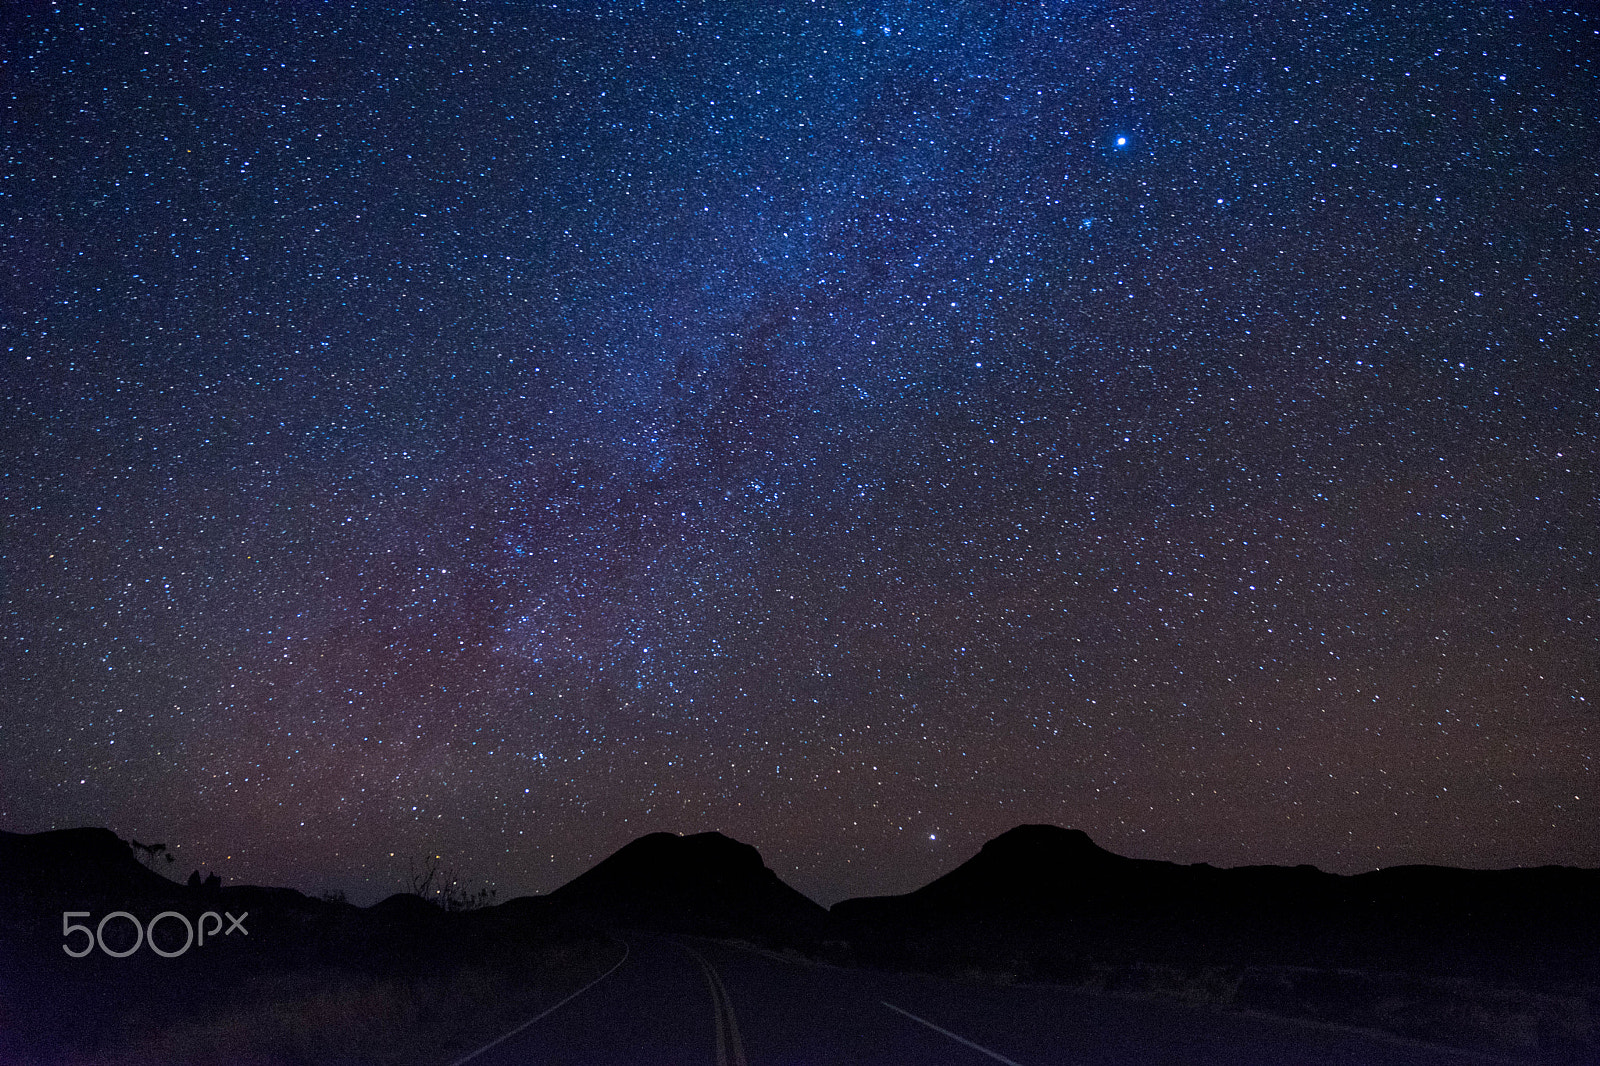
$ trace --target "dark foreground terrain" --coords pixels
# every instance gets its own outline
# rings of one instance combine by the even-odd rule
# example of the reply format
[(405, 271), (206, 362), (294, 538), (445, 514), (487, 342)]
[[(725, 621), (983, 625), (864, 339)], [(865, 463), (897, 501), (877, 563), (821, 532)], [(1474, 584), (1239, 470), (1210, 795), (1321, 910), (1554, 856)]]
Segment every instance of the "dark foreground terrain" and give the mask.
[[(644, 836), (553, 894), (455, 913), (405, 894), (363, 909), (278, 888), (179, 886), (141, 866), (126, 843), (103, 829), (0, 836), (0, 1063), (144, 1064), (761, 1063), (1600, 1063), (1600, 872), (1556, 869), (1492, 873), (1416, 868), (1345, 878), (1305, 868), (1217, 869), (1122, 859), (1069, 830), (1033, 825), (1004, 834), (952, 873), (907, 896), (845, 901), (827, 912), (780, 882), (752, 848), (717, 834)], [(155, 925), (155, 952), (115, 910)]]
[[(174, 1064), (382, 1063), (409, 1066), (449, 1062), (603, 973), (623, 955), (622, 945), (589, 925), (551, 922), (519, 905), (452, 914), (415, 896), (399, 895), (367, 909), (311, 898), (291, 890), (250, 887), (192, 888), (163, 879), (136, 861), (128, 845), (105, 830), (83, 829), (30, 835), (0, 834), (0, 1063)], [(119, 910), (146, 924), (162, 912), (176, 912), (208, 935), (169, 959), (143, 943), (124, 957), (111, 957), (97, 945), (80, 959), (68, 956), (90, 944), (90, 932), (63, 936), (63, 911), (91, 930)], [(157, 948), (177, 954), (190, 936), (181, 919), (167, 917), (156, 924)], [(132, 923), (120, 917), (107, 920), (101, 933), (110, 951), (125, 952), (136, 944)]]

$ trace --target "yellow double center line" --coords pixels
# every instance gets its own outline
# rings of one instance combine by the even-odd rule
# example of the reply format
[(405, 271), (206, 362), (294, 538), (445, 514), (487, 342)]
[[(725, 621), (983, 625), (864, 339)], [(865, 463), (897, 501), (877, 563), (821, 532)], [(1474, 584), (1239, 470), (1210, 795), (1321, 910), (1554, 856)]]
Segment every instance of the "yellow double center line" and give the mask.
[(716, 1059), (718, 1066), (747, 1066), (747, 1061), (744, 1054), (736, 1020), (725, 988), (714, 968), (702, 955), (679, 941), (680, 946), (698, 962), (706, 978), (713, 1005), (716, 1040)]

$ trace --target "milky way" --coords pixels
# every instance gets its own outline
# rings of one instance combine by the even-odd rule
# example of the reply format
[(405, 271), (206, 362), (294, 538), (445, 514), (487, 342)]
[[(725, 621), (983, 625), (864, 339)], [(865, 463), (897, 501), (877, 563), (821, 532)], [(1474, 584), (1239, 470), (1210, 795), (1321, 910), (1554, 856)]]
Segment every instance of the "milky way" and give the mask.
[(15, 831), (103, 824), (241, 880), (387, 895), (412, 855), (439, 854), (509, 894), (548, 890), (643, 831), (718, 829), (756, 845), (778, 873), (819, 899), (911, 889), (1022, 821), (1074, 826), (1123, 854), (1225, 864), (1303, 861), (1346, 872), (1403, 862), (1600, 865), (1595, 797), (1600, 268), (1600, 21), (1539, 4), (662, 3), (196, 4), (28, 3), (0, 17), (0, 343), (7, 400), (0, 414), (0, 825)]

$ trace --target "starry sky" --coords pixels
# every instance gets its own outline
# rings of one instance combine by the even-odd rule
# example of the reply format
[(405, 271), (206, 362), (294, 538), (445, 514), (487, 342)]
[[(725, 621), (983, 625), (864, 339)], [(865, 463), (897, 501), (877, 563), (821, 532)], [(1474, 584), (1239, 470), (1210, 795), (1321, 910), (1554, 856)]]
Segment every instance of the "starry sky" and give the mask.
[(1121, 854), (1223, 865), (1308, 862), (1343, 873), (1406, 862), (1600, 865), (1597, 434), (1600, 430), (1600, 16), (1541, 3), (672, 2), (124, 3), (22, 0), (0, 17), (0, 826), (16, 832), (101, 824), (239, 880), (379, 898), (400, 887), (407, 857), (433, 853), (508, 895), (550, 890), (642, 832), (720, 830), (759, 847), (771, 868), (819, 901), (913, 889), (1023, 821), (1079, 827)]

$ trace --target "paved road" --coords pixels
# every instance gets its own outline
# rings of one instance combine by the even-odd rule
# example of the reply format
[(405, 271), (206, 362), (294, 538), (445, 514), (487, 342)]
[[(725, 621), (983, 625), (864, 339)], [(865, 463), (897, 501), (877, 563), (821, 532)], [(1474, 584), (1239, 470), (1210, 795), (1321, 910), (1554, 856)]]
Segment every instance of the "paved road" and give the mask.
[(628, 956), (612, 974), (500, 1044), (464, 1061), (467, 1066), (542, 1066), (548, 1064), (731, 1066), (968, 1066), (1090, 1066), (1254, 1066), (1467, 1066), (1499, 1061), (1485, 1056), (1440, 1050), (1363, 1034), (1174, 1005), (1121, 1000), (1046, 986), (992, 987), (911, 975), (884, 974), (808, 964), (690, 937), (668, 937), (628, 935)]

